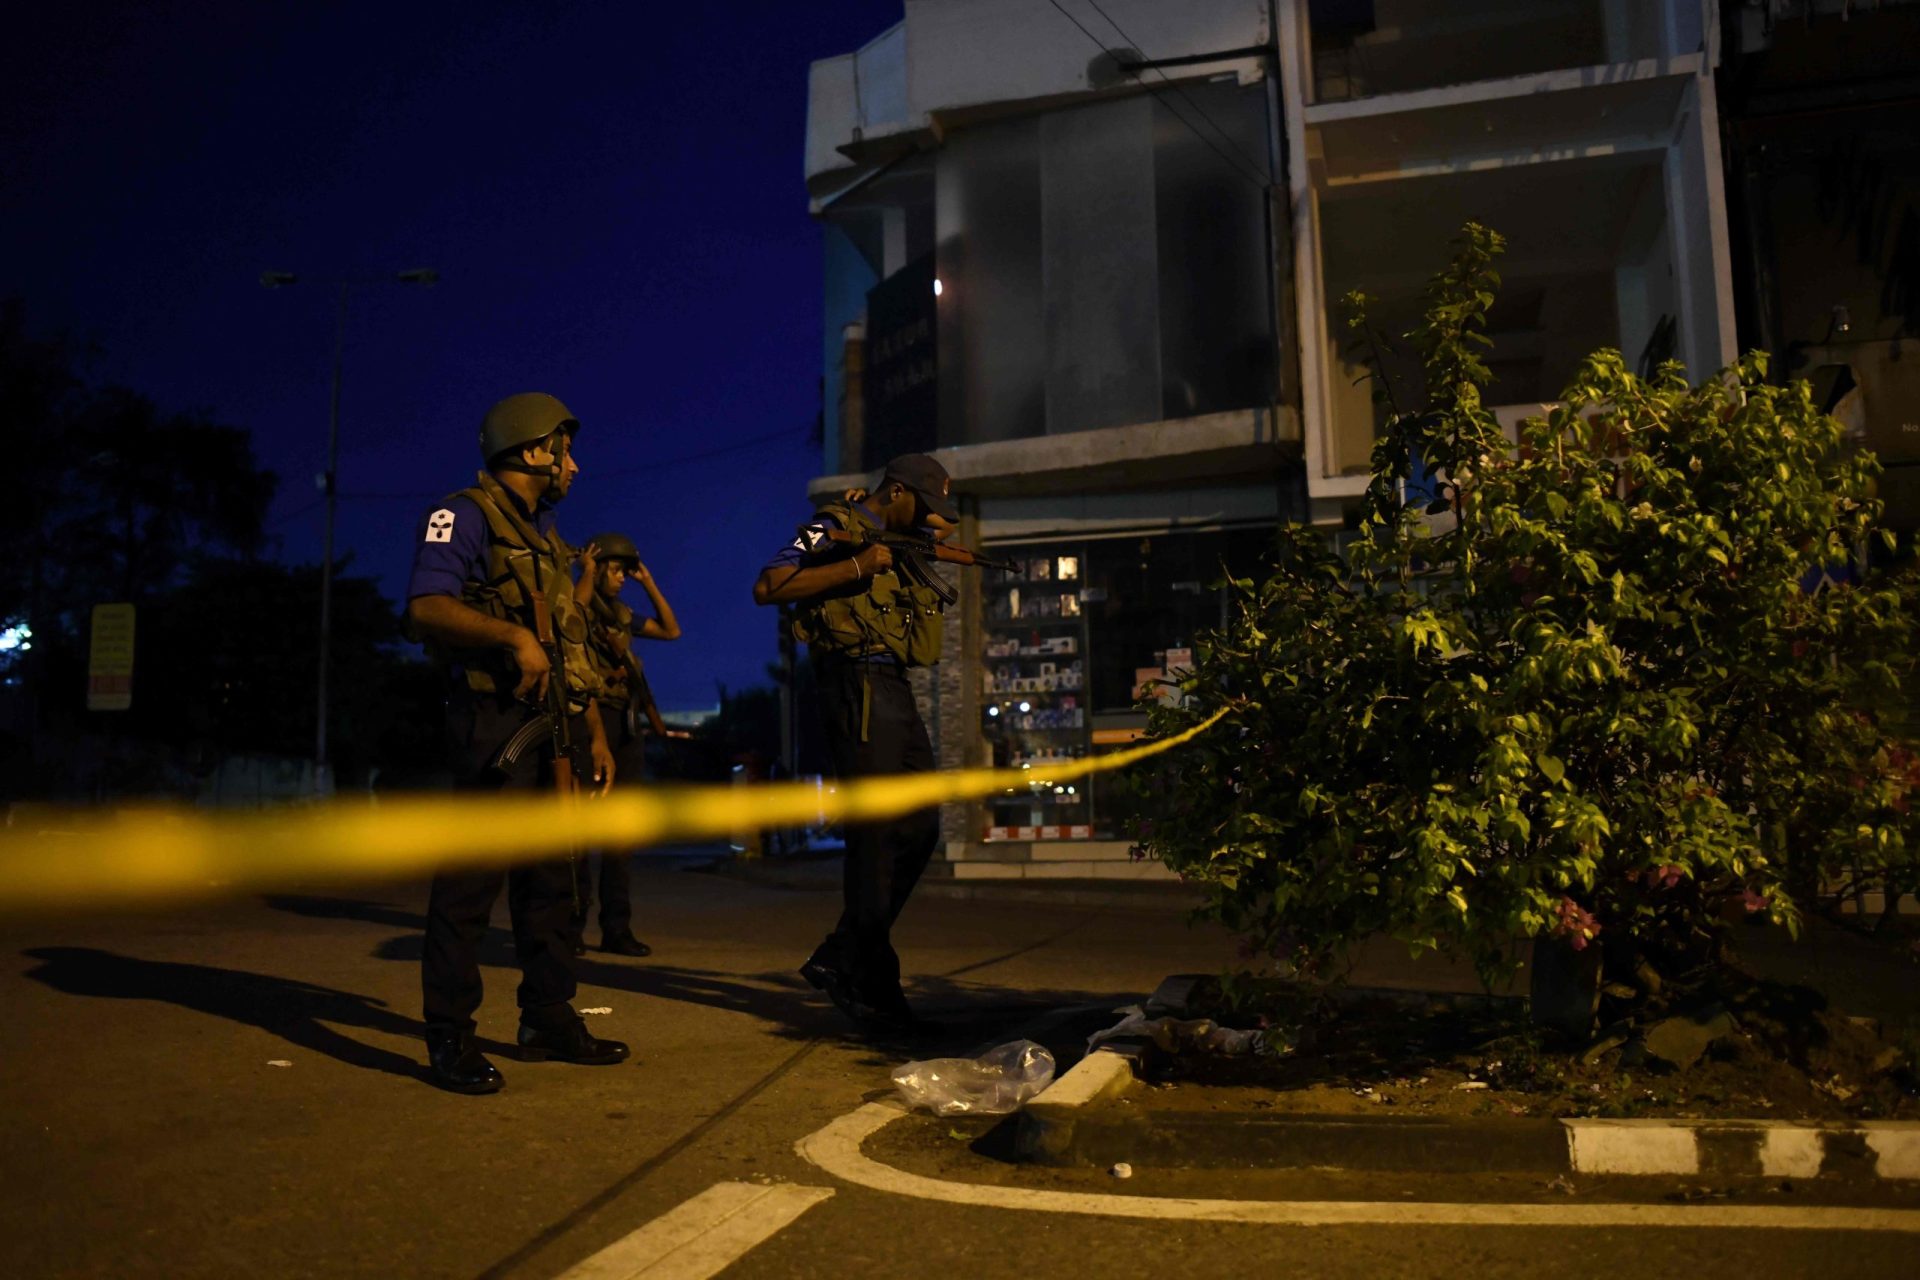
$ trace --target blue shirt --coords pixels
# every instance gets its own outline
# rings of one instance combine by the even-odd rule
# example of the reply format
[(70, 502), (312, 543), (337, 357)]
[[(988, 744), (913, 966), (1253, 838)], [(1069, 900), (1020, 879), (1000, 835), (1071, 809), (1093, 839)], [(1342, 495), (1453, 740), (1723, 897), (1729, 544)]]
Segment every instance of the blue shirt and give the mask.
[(831, 531), (843, 528), (842, 523), (834, 516), (824, 513), (817, 513), (814, 519), (803, 526), (792, 541), (778, 551), (762, 570), (792, 570), (852, 555), (854, 548), (849, 544), (831, 542), (826, 535)]
[[(462, 597), (469, 582), (484, 582), (489, 576), (488, 548), (489, 538), (485, 517), (477, 503), (463, 494), (454, 496), (424, 516), (416, 529), (416, 549), (406, 598), (436, 595)], [(542, 505), (533, 513), (532, 524), (544, 536), (553, 530), (556, 521), (552, 508)], [(525, 507), (511, 491), (507, 492), (522, 517), (529, 515)]]

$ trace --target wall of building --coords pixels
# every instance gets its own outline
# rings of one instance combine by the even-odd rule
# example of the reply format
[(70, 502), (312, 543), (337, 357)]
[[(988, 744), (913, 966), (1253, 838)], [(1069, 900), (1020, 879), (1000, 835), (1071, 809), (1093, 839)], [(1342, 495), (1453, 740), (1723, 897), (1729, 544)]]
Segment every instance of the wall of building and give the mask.
[[(1356, 289), (1377, 297), (1378, 327), (1393, 334), (1418, 321), (1424, 279), (1447, 260), (1449, 240), (1469, 218), (1506, 236), (1502, 295), (1489, 322), (1494, 403), (1520, 408), (1554, 398), (1589, 350), (1617, 346), (1634, 362), (1669, 317), (1675, 354), (1695, 377), (1705, 377), (1733, 355), (1732, 293), (1710, 48), (1697, 0), (1542, 0), (1474, 0), (1444, 5), (1428, 0), (1342, 4), (1282, 7), (1284, 110), (1301, 165), (1292, 168), (1298, 323), (1306, 359), (1300, 376), (1310, 492), (1317, 499), (1352, 497), (1364, 488), (1372, 444), (1384, 416), (1346, 326), (1345, 294)], [(1386, 355), (1403, 409), (1420, 398), (1417, 362)], [(1329, 94), (1328, 53), (1354, 64), (1353, 80)]]
[(1101, 48), (1124, 49), (1156, 60), (1265, 45), (1268, 40), (1267, 0), (1102, 0), (1097, 9), (1085, 0), (1061, 0), (1064, 7), (1086, 30), (1044, 0), (906, 0), (906, 58), (910, 70), (908, 96), (911, 111), (933, 115), (964, 115), (967, 110), (1047, 99), (1110, 87), (1122, 78)]
[(1268, 404), (1276, 394), (1277, 358), (1266, 212), (1267, 105), (1264, 87), (1231, 78), (1184, 89), (1183, 109), (1203, 112), (1219, 134), (1191, 130), (1163, 99), (1148, 95), (1105, 99), (954, 129), (937, 154), (935, 207), (940, 343), (940, 443), (950, 447), (1156, 421)]

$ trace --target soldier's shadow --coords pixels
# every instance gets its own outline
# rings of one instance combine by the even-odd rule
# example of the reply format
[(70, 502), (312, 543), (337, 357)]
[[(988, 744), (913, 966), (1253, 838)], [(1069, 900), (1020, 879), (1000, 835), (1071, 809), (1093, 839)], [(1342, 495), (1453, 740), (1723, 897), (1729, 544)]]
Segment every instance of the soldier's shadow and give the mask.
[[(264, 1030), (301, 1048), (353, 1066), (417, 1080), (428, 1079), (422, 1060), (367, 1044), (337, 1030), (334, 1024), (420, 1041), (424, 1025), (371, 997), (272, 975), (193, 964), (147, 960), (91, 948), (39, 946), (22, 954), (39, 962), (25, 976), (66, 994), (91, 998), (159, 1001)], [(482, 1047), (502, 1052), (507, 1047), (483, 1041)]]
[[(906, 990), (925, 1023), (913, 1033), (889, 1034), (851, 1028), (843, 1016), (791, 970), (753, 973), (708, 970), (662, 963), (659, 959), (611, 959), (592, 953), (575, 961), (578, 981), (587, 986), (741, 1013), (774, 1027), (784, 1037), (802, 1040), (824, 1036), (905, 1049), (960, 1046), (1048, 1010), (1082, 1003), (1106, 995), (1077, 990), (1025, 990), (960, 980), (960, 974), (909, 976)], [(266, 900), (273, 908), (313, 917), (354, 919), (408, 929), (377, 944), (372, 953), (377, 959), (418, 964), (422, 956), (424, 915), (402, 908), (357, 899), (279, 894)], [(480, 940), (479, 960), (487, 969), (517, 970), (511, 929), (492, 923)]]

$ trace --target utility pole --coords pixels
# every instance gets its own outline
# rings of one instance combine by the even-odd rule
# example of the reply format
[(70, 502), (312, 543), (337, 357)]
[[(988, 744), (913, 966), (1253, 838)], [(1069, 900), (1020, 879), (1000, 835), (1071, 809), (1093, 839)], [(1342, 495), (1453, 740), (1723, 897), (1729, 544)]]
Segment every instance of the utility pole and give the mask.
[(318, 647), (314, 786), (316, 795), (325, 794), (325, 775), (328, 768), (329, 680), (331, 639), (332, 587), (337, 506), (337, 469), (339, 412), (349, 284), (343, 280), (339, 285), (337, 319), (331, 382), (326, 465), (322, 480), (325, 506)]
[[(337, 483), (339, 416), (349, 294), (352, 286), (388, 282), (430, 286), (438, 281), (438, 273), (431, 268), (416, 268), (386, 276), (351, 277), (317, 282), (338, 286), (335, 338), (331, 374), (326, 464), (319, 478), (325, 504), (316, 687), (316, 718), (313, 785), (316, 796), (324, 796), (328, 777), (329, 681), (332, 621), (332, 593), (338, 488)], [(261, 274), (260, 283), (269, 289), (298, 284), (300, 277), (290, 272), (268, 271)]]

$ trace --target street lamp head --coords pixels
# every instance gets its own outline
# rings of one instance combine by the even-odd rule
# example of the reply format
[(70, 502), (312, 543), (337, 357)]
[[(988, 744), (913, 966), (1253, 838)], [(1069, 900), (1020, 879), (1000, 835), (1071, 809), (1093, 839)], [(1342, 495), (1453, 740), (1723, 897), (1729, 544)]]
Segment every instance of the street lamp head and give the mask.
[(295, 273), (284, 271), (276, 271), (270, 270), (262, 272), (259, 278), (260, 284), (267, 288), (274, 288), (296, 284), (299, 278)]
[(439, 281), (439, 274), (435, 269), (422, 267), (399, 272), (396, 277), (399, 282), (431, 286)]

